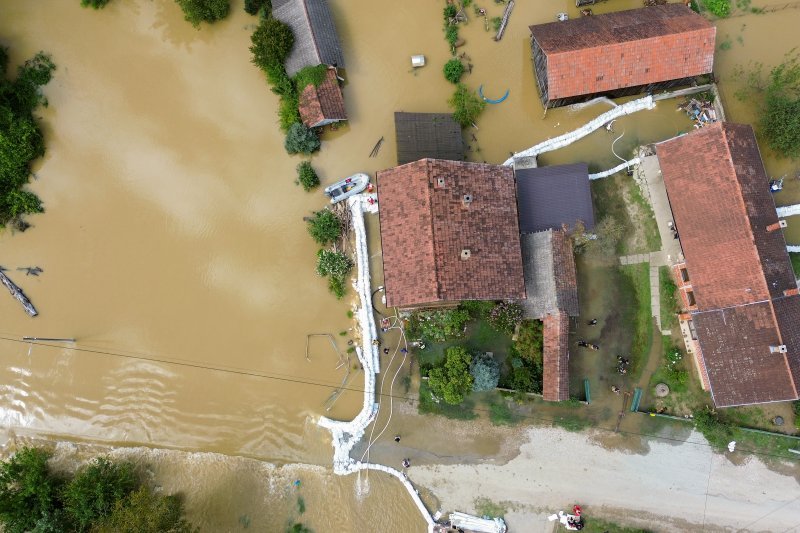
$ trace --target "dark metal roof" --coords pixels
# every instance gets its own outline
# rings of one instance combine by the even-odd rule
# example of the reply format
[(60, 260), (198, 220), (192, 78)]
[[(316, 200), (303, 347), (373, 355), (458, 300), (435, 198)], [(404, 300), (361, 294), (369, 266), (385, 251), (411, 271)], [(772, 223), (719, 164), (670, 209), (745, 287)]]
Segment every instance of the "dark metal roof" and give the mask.
[(291, 27), (294, 35), (294, 45), (285, 63), (285, 67), (289, 75), (293, 75), (304, 67), (322, 64), (331, 66), (344, 67), (344, 60), (334, 22), (327, 0), (273, 0), (273, 16)]
[(520, 228), (521, 233), (539, 232), (548, 229), (559, 229), (566, 223), (571, 229), (579, 219), (588, 231), (594, 227), (594, 219), (588, 175), (588, 165), (584, 163), (515, 170), (519, 208)]
[(398, 164), (403, 164), (426, 158), (431, 158), (458, 161), (464, 161), (464, 145), (460, 126), (455, 122), (450, 114), (430, 113), (413, 113), (395, 112), (395, 124)]
[(576, 273), (571, 240), (563, 230), (547, 230), (542, 232), (521, 234), (521, 240), (524, 278), (526, 287), (527, 298), (521, 302), (525, 318), (542, 319), (546, 316), (563, 312), (571, 316), (578, 316), (579, 310)]

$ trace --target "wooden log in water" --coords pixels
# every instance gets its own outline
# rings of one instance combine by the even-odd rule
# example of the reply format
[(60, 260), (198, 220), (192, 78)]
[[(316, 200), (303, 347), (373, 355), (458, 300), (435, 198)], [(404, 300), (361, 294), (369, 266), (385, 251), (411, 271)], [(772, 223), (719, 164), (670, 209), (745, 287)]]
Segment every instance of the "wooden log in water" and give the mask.
[(502, 38), (510, 16), (512, 10), (514, 6), (514, 0), (510, 0), (506, 6), (502, 19), (501, 24), (499, 28), (495, 37), (495, 40), (498, 41)]
[(9, 290), (13, 297), (19, 301), (23, 306), (28, 314), (32, 317), (39, 315), (37, 311), (30, 301), (19, 287), (14, 284), (7, 275), (0, 270), (0, 281)]

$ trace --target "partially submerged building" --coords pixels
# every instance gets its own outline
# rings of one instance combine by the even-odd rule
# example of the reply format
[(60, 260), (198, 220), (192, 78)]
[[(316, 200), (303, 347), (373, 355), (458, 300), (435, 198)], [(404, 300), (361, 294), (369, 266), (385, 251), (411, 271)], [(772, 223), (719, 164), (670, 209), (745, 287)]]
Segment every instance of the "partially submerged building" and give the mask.
[(345, 65), (332, 14), (327, 0), (272, 0), (272, 13), (274, 17), (290, 27), (294, 35), (294, 46), (285, 61), (285, 67), (288, 74), (292, 76), (305, 67), (316, 66), (321, 64), (342, 69)]
[(588, 174), (588, 164), (574, 164), (516, 170), (517, 192), (524, 274), (527, 297), (522, 303), (525, 318), (542, 320), (543, 324), (543, 399), (550, 401), (561, 401), (569, 399), (569, 341), (568, 337), (570, 318), (579, 315), (577, 279), (572, 243), (568, 231), (582, 224), (587, 231), (595, 227)]
[(464, 300), (520, 300), (526, 297), (523, 273), (514, 176), (511, 168), (497, 165), (429, 159), (423, 159), (377, 173), (381, 241), (382, 245), (386, 303), (388, 307), (411, 308), (452, 305)]
[(781, 229), (785, 224), (778, 219), (754, 133), (751, 126), (717, 122), (686, 135), (657, 144), (656, 150), (685, 261), (673, 266), (685, 310), (681, 318), (688, 347), (694, 355), (704, 388), (710, 391), (715, 405), (723, 407), (798, 399), (800, 379), (800, 297)]
[(417, 113), (395, 112), (394, 116), (398, 164), (402, 165), (411, 162), (427, 158), (457, 161), (463, 161), (465, 157), (465, 149), (460, 126), (455, 121), (450, 113)]
[(294, 36), (294, 46), (285, 61), (285, 69), (291, 77), (304, 68), (322, 65), (329, 67), (322, 82), (317, 86), (310, 84), (300, 90), (298, 106), (302, 122), (308, 127), (319, 127), (348, 119), (336, 69), (345, 67), (339, 40), (330, 8), (326, 0), (272, 0), (272, 16), (290, 26)]
[(691, 84), (697, 77), (712, 73), (716, 29), (709, 21), (682, 4), (668, 4), (530, 26), (533, 63), (541, 100), (545, 108), (563, 106), (601, 96), (618, 97)]
[(343, 98), (335, 68), (330, 68), (326, 71), (324, 80), (317, 87), (309, 83), (299, 95), (299, 104), (298, 108), (302, 122), (308, 127), (321, 127), (333, 123), (347, 120), (346, 112)]

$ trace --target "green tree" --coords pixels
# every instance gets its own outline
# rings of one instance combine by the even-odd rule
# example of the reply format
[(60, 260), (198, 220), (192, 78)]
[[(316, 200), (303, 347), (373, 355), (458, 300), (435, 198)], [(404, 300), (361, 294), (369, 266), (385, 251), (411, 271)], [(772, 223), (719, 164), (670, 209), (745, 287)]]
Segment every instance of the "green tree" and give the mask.
[(765, 74), (763, 63), (750, 63), (747, 68), (739, 65), (734, 73), (736, 77), (744, 80), (744, 87), (736, 92), (736, 98), (743, 101), (753, 98), (758, 108), (758, 129), (769, 147), (780, 157), (788, 156), (793, 159), (800, 157), (800, 64), (797, 51), (793, 49), (785, 56), (783, 61)]
[(49, 56), (40, 52), (18, 68), (16, 80), (7, 79), (8, 59), (7, 51), (0, 46), (0, 140), (0, 226), (4, 226), (10, 222), (22, 230), (28, 225), (21, 220), (24, 214), (43, 211), (40, 200), (32, 193), (23, 189), (28, 182), (30, 174), (30, 167), (33, 160), (44, 155), (45, 149), (43, 137), (34, 117), (33, 112), (37, 106), (48, 104), (39, 87), (50, 82), (55, 66)]
[(695, 428), (702, 433), (711, 446), (720, 450), (725, 449), (728, 443), (733, 440), (733, 429), (731, 425), (720, 419), (717, 413), (707, 408), (693, 412)]
[(454, 405), (460, 404), (473, 388), (473, 377), (469, 371), (472, 358), (464, 347), (455, 346), (447, 349), (443, 365), (430, 370), (428, 384), (432, 392), (436, 395), (443, 398), (445, 402)]
[(445, 78), (449, 81), (454, 84), (458, 84), (464, 72), (464, 65), (458, 58), (453, 58), (445, 63), (443, 70)]
[(731, 10), (731, 5), (730, 0), (700, 0), (705, 7), (710, 12), (717, 17), (722, 18), (726, 17), (730, 14)]
[(111, 0), (81, 0), (81, 7), (90, 7), (94, 9), (100, 9), (104, 7)]
[(271, 0), (245, 0), (244, 5), (244, 9), (248, 14), (253, 15), (257, 15), (262, 8), (265, 8), (271, 11)]
[(495, 389), (498, 385), (500, 374), (500, 368), (499, 363), (490, 355), (485, 353), (473, 358), (470, 367), (470, 373), (474, 379), (473, 384), (473, 391), (477, 392), (482, 391), (487, 391)]
[(137, 486), (132, 464), (127, 462), (113, 463), (105, 458), (98, 458), (83, 469), (65, 486), (63, 497), (66, 511), (80, 532), (90, 530), (91, 525), (98, 522), (111, 514), (117, 502), (127, 497)]
[(47, 529), (62, 530), (66, 529), (66, 523), (63, 518), (59, 496), (64, 481), (52, 473), (48, 465), (49, 453), (42, 449), (25, 447), (0, 466), (0, 522), (5, 533), (20, 533)]
[(321, 145), (320, 139), (315, 131), (300, 123), (294, 123), (288, 129), (285, 141), (285, 148), (288, 154), (296, 154), (301, 153), (307, 155), (318, 151)]
[(282, 64), (292, 49), (294, 42), (294, 36), (290, 27), (279, 20), (270, 17), (261, 20), (257, 28), (251, 36), (251, 45), (250, 50), (253, 55), (252, 62), (264, 71), (271, 67)]
[(344, 253), (321, 249), (317, 254), (318, 259), (316, 269), (317, 273), (322, 277), (328, 277), (328, 283), (329, 289), (339, 300), (343, 297), (346, 291), (346, 281), (353, 265), (352, 261)]
[(321, 184), (319, 178), (309, 161), (304, 161), (297, 165), (298, 183), (302, 186), (305, 191), (309, 191)]
[(183, 505), (181, 499), (176, 495), (170, 495), (166, 496), (157, 494), (147, 487), (143, 486), (131, 494), (126, 499), (117, 502), (112, 513), (95, 529), (101, 533), (191, 533), (197, 530), (183, 517)]
[(228, 14), (230, 9), (229, 0), (175, 0), (183, 11), (185, 19), (189, 22), (196, 28), (203, 22), (212, 23), (224, 19)]
[(342, 229), (340, 220), (333, 212), (327, 209), (315, 212), (313, 217), (307, 219), (307, 228), (309, 233), (317, 244), (324, 246), (334, 242), (342, 235)]
[(456, 91), (448, 101), (449, 106), (454, 109), (453, 118), (463, 128), (469, 127), (478, 117), (485, 107), (485, 102), (479, 98), (463, 84), (459, 83), (456, 88)]

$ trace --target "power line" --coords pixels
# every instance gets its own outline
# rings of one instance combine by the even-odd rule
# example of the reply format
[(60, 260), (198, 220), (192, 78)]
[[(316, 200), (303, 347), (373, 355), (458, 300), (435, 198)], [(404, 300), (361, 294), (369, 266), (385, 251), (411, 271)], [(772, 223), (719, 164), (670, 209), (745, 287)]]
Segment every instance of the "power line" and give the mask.
[[(231, 367), (208, 365), (175, 358), (166, 359), (151, 355), (135, 355), (97, 349), (84, 348), (76, 346), (72, 347), (41, 342), (33, 342), (23, 341), (19, 339), (0, 335), (0, 339), (21, 344), (30, 344), (46, 347), (71, 350), (99, 355), (104, 355), (129, 359), (134, 359), (185, 367), (274, 380), (288, 383), (329, 388), (337, 388), (341, 390), (362, 393), (366, 392), (363, 388), (345, 387), (339, 387), (339, 384), (310, 381), (306, 378), (296, 376), (262, 372)], [(671, 437), (603, 426), (589, 421), (588, 427), (602, 431), (679, 443), (713, 448), (709, 443), (682, 439)], [(557, 425), (559, 419), (540, 415), (524, 414), (515, 414), (518, 418), (532, 420)], [(756, 450), (744, 449), (739, 446), (739, 450), (749, 454), (782, 459), (794, 459), (785, 456)], [(400, 395), (389, 394), (375, 391), (376, 396), (419, 403), (419, 399)], [(477, 407), (473, 407), (474, 411), (490, 414), (490, 409)]]

